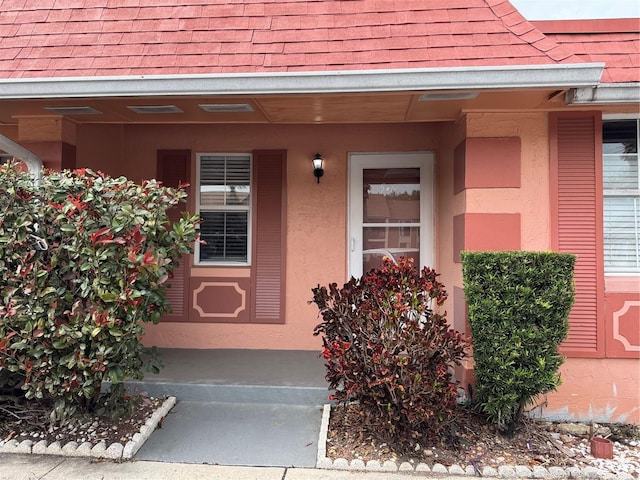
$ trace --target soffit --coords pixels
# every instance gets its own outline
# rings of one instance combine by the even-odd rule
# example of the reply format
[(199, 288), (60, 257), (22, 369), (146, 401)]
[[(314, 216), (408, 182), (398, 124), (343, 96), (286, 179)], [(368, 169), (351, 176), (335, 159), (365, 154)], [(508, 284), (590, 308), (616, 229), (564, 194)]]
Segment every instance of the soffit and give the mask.
[[(564, 91), (540, 88), (522, 91), (481, 91), (474, 99), (419, 101), (421, 92), (342, 94), (229, 96), (151, 97), (0, 100), (0, 124), (17, 124), (20, 117), (52, 115), (47, 108), (62, 107), (90, 107), (102, 113), (87, 115), (64, 115), (78, 124), (112, 123), (119, 124), (196, 123), (370, 123), (449, 121), (457, 120), (463, 111), (521, 111), (550, 110), (564, 107)], [(202, 110), (198, 104), (231, 104), (235, 103), (248, 104), (253, 107), (253, 112), (223, 113), (210, 113)], [(182, 113), (136, 114), (127, 106), (175, 105)]]

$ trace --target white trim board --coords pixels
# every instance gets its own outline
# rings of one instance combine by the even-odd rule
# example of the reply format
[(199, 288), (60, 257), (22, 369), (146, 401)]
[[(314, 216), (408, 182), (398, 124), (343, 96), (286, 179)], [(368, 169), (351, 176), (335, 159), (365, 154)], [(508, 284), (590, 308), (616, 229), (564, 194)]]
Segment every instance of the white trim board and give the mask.
[(314, 72), (291, 72), (226, 74), (156, 75), (87, 77), (18, 78), (0, 79), (0, 99), (126, 97), (212, 95), (241, 95), (323, 93), (431, 91), (438, 90), (479, 90), (509, 88), (565, 88), (594, 87), (599, 84), (605, 63), (582, 63), (573, 64), (531, 65), (414, 69), (349, 70)]

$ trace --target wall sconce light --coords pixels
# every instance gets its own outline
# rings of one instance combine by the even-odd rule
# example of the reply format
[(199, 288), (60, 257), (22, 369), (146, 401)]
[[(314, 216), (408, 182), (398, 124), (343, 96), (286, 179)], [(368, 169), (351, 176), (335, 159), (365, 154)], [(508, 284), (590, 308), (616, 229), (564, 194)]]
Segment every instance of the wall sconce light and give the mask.
[(320, 154), (316, 152), (315, 156), (312, 161), (313, 163), (313, 173), (314, 175), (317, 179), (317, 183), (321, 182), (320, 181), (320, 176), (321, 178), (324, 174), (324, 170), (323, 165), (324, 165), (324, 161)]

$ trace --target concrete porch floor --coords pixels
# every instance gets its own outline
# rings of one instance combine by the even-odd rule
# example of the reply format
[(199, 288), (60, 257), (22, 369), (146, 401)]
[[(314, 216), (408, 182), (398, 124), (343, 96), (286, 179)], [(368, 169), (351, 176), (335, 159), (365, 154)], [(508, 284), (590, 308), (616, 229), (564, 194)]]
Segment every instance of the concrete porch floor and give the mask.
[(161, 356), (164, 366), (159, 374), (147, 373), (142, 382), (132, 381), (127, 383), (130, 388), (143, 390), (153, 396), (170, 395), (175, 396), (180, 400), (262, 403), (289, 403), (298, 405), (327, 403), (329, 392), (324, 377), (325, 371), (323, 362), (317, 351), (243, 350), (226, 349), (204, 350), (176, 349), (160, 349)]
[(208, 350), (186, 349), (159, 349), (165, 366), (158, 375), (149, 374), (145, 377), (145, 381), (161, 382), (166, 381), (179, 381), (183, 383), (207, 384), (262, 385), (276, 385), (326, 388), (324, 377), (324, 367), (319, 351), (250, 350), (236, 349), (216, 349)]
[(201, 463), (226, 465), (315, 467), (323, 403), (328, 403), (328, 392), (323, 363), (317, 352), (302, 351), (162, 349), (160, 355), (165, 366), (159, 374), (147, 374), (142, 382), (127, 382), (129, 390), (144, 391), (153, 396), (172, 395), (179, 401), (162, 424), (162, 428), (155, 431), (135, 456), (139, 460), (186, 463)]

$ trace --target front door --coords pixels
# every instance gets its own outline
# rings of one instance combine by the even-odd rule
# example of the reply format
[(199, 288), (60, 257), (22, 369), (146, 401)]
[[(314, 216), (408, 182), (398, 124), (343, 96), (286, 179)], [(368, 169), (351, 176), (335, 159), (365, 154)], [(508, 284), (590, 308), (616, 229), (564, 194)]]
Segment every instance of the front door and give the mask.
[(396, 262), (400, 257), (413, 258), (415, 266), (434, 266), (433, 237), (433, 154), (427, 152), (409, 153), (352, 153), (349, 158), (350, 182), (349, 274), (357, 278), (370, 269), (380, 267), (385, 256)]

